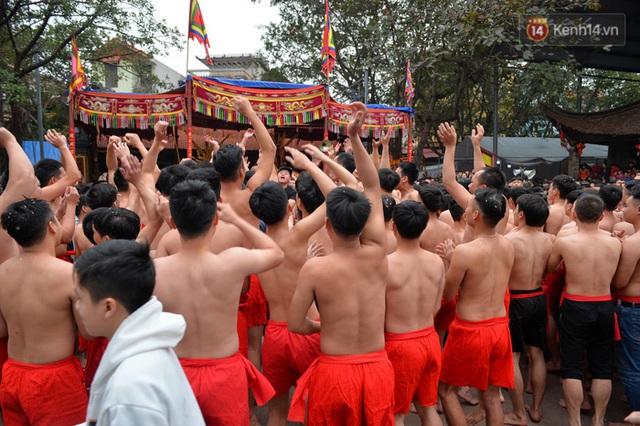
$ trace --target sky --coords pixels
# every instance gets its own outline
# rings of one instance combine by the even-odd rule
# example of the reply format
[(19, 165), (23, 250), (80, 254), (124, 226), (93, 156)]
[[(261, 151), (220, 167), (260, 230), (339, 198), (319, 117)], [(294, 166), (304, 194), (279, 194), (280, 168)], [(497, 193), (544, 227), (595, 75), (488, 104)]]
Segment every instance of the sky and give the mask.
[[(210, 43), (209, 52), (211, 56), (227, 54), (244, 54), (255, 53), (263, 47), (261, 39), (263, 32), (260, 26), (279, 21), (278, 8), (269, 6), (269, 0), (262, 0), (258, 3), (254, 4), (247, 0), (198, 0), (202, 12)], [(171, 26), (175, 26), (183, 35), (184, 47), (182, 51), (175, 49), (167, 51), (165, 55), (155, 55), (158, 60), (182, 74), (186, 74), (186, 43), (190, 0), (153, 0), (156, 8), (155, 17), (159, 20), (165, 20)], [(191, 39), (189, 50), (189, 69), (205, 68), (195, 57), (205, 57), (204, 47)]]

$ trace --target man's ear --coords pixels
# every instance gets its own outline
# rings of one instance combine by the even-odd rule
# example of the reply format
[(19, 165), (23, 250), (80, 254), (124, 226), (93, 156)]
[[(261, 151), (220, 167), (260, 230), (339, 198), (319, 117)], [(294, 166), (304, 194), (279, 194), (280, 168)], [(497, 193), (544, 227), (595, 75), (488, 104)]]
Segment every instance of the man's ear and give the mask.
[(122, 308), (120, 304), (116, 299), (112, 298), (107, 298), (103, 300), (102, 299), (101, 304), (103, 308), (103, 312), (105, 319), (110, 319), (114, 317), (118, 312)]

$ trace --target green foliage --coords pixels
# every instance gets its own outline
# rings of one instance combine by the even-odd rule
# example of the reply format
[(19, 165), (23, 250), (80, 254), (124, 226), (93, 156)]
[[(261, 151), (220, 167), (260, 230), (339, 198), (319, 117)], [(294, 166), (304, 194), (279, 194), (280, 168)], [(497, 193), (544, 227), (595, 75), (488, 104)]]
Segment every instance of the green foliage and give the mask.
[(27, 110), (29, 114), (35, 114), (35, 98), (32, 73), (36, 68), (41, 70), (43, 89), (43, 103), (64, 95), (70, 80), (70, 38), (75, 34), (81, 57), (90, 81), (94, 72), (99, 72), (100, 67), (94, 54), (104, 43), (113, 38), (120, 37), (132, 45), (152, 55), (169, 46), (178, 46), (180, 40), (176, 29), (154, 19), (154, 2), (150, 0), (56, 0), (27, 2), (22, 0), (0, 0), (0, 71), (0, 91), (5, 97), (3, 102), (11, 106), (12, 113), (9, 127), (20, 137), (33, 134), (33, 130), (23, 114), (16, 114), (17, 109)]
[[(573, 61), (556, 64), (536, 63), (507, 59), (506, 51), (524, 58), (531, 57), (529, 47), (520, 44), (518, 31), (525, 17), (580, 8), (597, 11), (600, 2), (592, 0), (576, 0), (568, 2), (517, 0), (453, 0), (445, 2), (437, 0), (329, 0), (337, 54), (336, 66), (330, 80), (332, 96), (342, 102), (362, 99), (364, 70), (369, 68), (369, 102), (403, 106), (406, 102), (404, 94), (406, 60), (411, 60), (416, 96), (414, 100), (416, 127), (415, 139), (419, 141), (417, 152), (427, 145), (439, 152), (443, 149), (435, 135), (435, 129), (441, 121), (454, 121), (460, 135), (467, 135), (478, 122), (484, 125), (487, 134), (492, 134), (494, 65), (498, 64), (500, 133), (515, 136), (544, 136), (556, 132), (537, 108), (540, 102), (572, 110), (576, 107), (576, 85), (578, 70)], [(271, 5), (279, 7), (281, 22), (268, 25), (263, 39), (268, 57), (290, 81), (321, 83), (327, 81), (321, 71), (320, 54), (324, 24), (324, 0), (270, 0)], [(583, 111), (599, 110), (637, 100), (640, 90), (638, 83), (585, 77), (583, 81)], [(588, 74), (611, 76), (617, 73), (590, 70)]]

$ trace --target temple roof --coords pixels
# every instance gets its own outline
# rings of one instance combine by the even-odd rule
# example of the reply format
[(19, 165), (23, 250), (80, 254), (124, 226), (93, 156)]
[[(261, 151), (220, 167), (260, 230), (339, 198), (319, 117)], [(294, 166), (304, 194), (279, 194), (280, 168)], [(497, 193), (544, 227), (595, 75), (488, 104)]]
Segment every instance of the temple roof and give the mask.
[(605, 111), (586, 113), (578, 113), (550, 107), (544, 104), (540, 105), (542, 111), (564, 134), (568, 139), (577, 142), (607, 145), (611, 143), (630, 142), (637, 143), (640, 139), (640, 100), (636, 102)]

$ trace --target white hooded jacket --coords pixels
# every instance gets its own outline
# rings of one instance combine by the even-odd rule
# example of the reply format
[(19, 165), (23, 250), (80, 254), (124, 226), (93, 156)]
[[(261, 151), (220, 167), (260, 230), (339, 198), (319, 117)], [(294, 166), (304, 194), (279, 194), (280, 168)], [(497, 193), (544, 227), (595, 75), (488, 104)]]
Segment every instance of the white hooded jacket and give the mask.
[(194, 394), (173, 349), (183, 337), (186, 327), (183, 316), (162, 312), (162, 305), (155, 296), (124, 320), (110, 341), (98, 368), (92, 384), (88, 408), (86, 425), (94, 426), (115, 425), (123, 426), (132, 425), (152, 425), (156, 426), (171, 425), (200, 426), (205, 424)]

